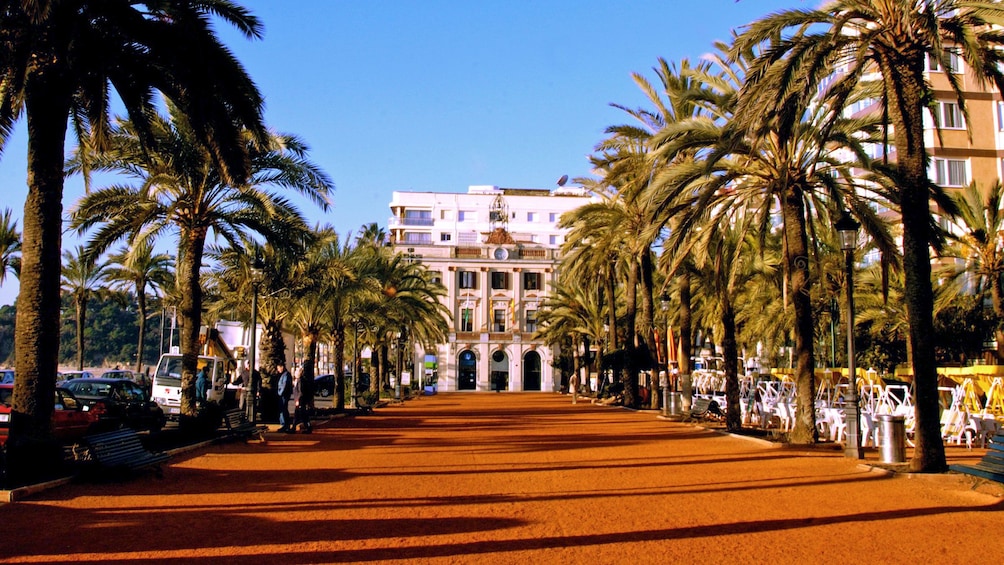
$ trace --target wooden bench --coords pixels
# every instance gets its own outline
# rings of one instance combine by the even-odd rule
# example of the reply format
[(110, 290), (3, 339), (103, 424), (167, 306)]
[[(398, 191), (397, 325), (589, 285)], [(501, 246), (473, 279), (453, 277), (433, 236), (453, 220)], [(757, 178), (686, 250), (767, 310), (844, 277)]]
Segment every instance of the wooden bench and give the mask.
[(354, 398), (355, 402), (355, 409), (358, 413), (363, 414), (373, 414), (373, 406), (364, 402), (362, 395), (358, 395)]
[(958, 464), (949, 466), (951, 470), (976, 476), (998, 482), (1004, 483), (1004, 432), (998, 432), (993, 438), (984, 457), (977, 463), (973, 465), (964, 465)]
[(159, 465), (170, 458), (167, 454), (159, 452), (152, 452), (145, 448), (136, 432), (126, 427), (118, 430), (85, 436), (82, 441), (86, 446), (87, 450), (86, 459), (94, 463), (103, 470), (119, 473), (128, 472), (133, 472), (149, 467), (156, 468), (159, 475)]
[(223, 420), (224, 434), (227, 437), (236, 438), (245, 441), (257, 436), (259, 441), (264, 441), (264, 434), (267, 430), (266, 426), (255, 424), (248, 420), (246, 413), (242, 410), (238, 409), (232, 409), (225, 412)]
[(684, 414), (683, 421), (701, 420), (711, 415), (718, 417), (723, 416), (722, 409), (713, 398), (700, 397), (695, 398), (690, 411)]

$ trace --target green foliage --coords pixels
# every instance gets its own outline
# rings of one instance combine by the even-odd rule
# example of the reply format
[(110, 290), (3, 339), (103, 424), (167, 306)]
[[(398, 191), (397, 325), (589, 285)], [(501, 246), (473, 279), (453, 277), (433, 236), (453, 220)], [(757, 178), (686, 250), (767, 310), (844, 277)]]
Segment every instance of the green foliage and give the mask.
[(980, 298), (973, 296), (961, 296), (954, 299), (951, 304), (938, 312), (934, 321), (935, 331), (936, 355), (939, 365), (956, 364), (967, 364), (982, 357), (984, 341), (992, 338), (994, 329), (994, 316), (992, 311), (981, 307)]
[[(135, 360), (138, 330), (134, 297), (130, 294), (94, 299), (89, 303), (85, 332), (87, 347), (85, 354), (85, 365), (90, 367), (120, 365), (124, 367), (134, 366)], [(72, 365), (76, 356), (75, 325), (72, 298), (64, 295), (62, 311), (59, 356), (60, 364)], [(153, 317), (144, 342), (144, 365), (152, 365), (156, 363), (160, 353), (160, 316)], [(3, 351), (3, 334), (0, 330), (0, 359)], [(0, 320), (5, 311), (0, 309)]]

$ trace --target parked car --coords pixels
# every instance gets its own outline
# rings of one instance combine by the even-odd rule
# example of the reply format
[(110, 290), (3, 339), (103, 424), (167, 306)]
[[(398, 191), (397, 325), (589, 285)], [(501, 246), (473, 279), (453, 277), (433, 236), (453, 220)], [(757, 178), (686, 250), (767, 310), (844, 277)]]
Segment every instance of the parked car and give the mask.
[[(97, 415), (91, 412), (68, 390), (64, 388), (55, 388), (55, 408), (52, 415), (54, 437), (61, 442), (67, 444), (74, 443), (96, 427)], [(0, 385), (0, 447), (6, 443), (9, 433), (13, 384)]]
[(62, 371), (57, 373), (57, 382), (61, 382), (79, 378), (94, 378), (95, 376), (92, 372), (88, 371)]
[(0, 384), (12, 384), (14, 381), (14, 370), (8, 369), (2, 369), (0, 372)]
[(315, 395), (326, 398), (334, 394), (335, 382), (334, 374), (324, 374), (314, 378)]
[(151, 401), (148, 394), (138, 385), (127, 379), (105, 378), (84, 378), (68, 381), (62, 385), (68, 389), (93, 412), (98, 414), (99, 421), (103, 429), (113, 429), (122, 425), (139, 430), (159, 431), (166, 424), (166, 418), (162, 409), (155, 403)]
[(119, 369), (112, 369), (100, 374), (101, 378), (127, 379), (140, 386), (140, 388), (149, 394), (151, 387), (151, 381), (145, 373)]

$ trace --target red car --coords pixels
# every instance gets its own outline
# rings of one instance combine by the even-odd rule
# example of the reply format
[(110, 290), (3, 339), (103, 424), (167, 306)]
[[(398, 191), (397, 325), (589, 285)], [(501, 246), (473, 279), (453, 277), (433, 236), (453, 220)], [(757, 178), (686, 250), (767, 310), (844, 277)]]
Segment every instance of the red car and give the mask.
[[(85, 409), (84, 405), (69, 391), (63, 388), (55, 388), (55, 409), (53, 413), (53, 432), (56, 439), (65, 444), (73, 443), (88, 433), (97, 421), (97, 415)], [(0, 385), (0, 446), (5, 445), (9, 434), (13, 385)]]

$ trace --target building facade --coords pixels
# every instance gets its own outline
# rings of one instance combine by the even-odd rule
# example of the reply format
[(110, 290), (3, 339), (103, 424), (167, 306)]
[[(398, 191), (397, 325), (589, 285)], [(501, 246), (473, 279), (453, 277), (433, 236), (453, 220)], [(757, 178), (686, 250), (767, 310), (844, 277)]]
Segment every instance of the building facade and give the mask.
[(443, 303), (451, 313), (448, 338), (433, 351), (417, 352), (416, 367), (429, 366), (429, 358), (434, 355), (439, 391), (554, 391), (562, 384), (551, 365), (559, 351), (532, 338), (537, 328), (537, 311), (557, 278), (557, 267), (565, 231), (556, 226), (562, 214), (591, 201), (582, 188), (536, 189), (516, 189), (493, 186), (471, 186), (466, 193), (394, 191), (390, 206), (392, 214), (388, 226), (391, 246), (411, 259), (420, 262), (448, 289)]

